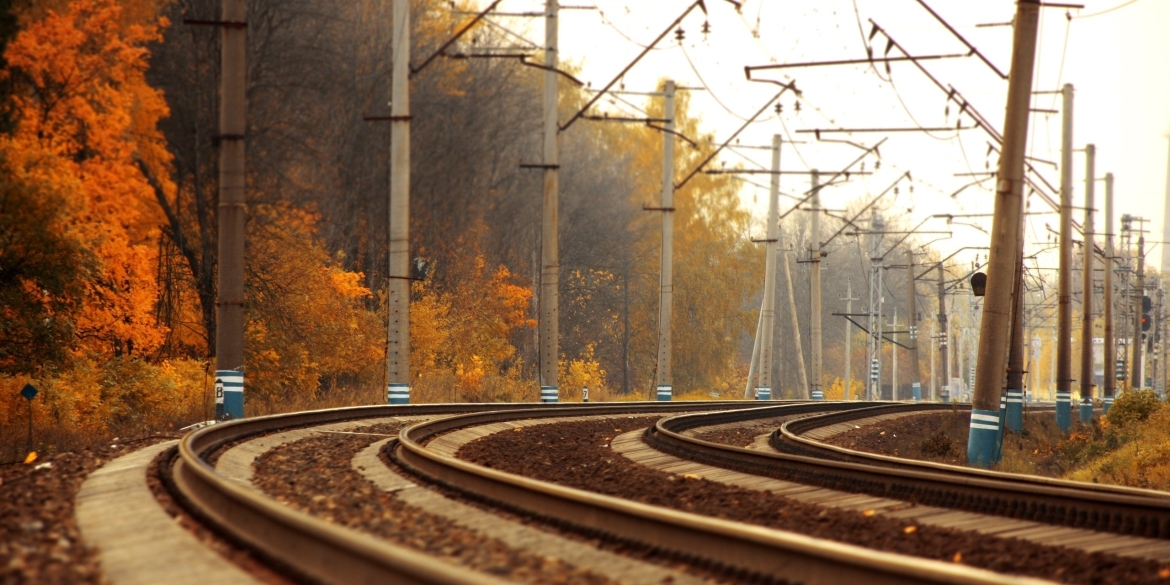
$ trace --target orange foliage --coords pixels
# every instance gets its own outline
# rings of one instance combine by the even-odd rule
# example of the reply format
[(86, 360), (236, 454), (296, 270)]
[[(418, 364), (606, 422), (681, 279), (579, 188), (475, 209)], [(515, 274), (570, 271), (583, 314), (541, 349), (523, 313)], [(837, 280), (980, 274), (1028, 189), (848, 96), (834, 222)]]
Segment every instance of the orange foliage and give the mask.
[(284, 402), (294, 394), (301, 397), (317, 395), (323, 381), (332, 386), (339, 378), (370, 381), (379, 376), (384, 362), (384, 330), (376, 313), (365, 308), (365, 301), (372, 293), (361, 284), (364, 275), (339, 268), (324, 250), (315, 233), (316, 216), (290, 206), (257, 205), (252, 207), (252, 218), (249, 224), (249, 258), (247, 278), (245, 344), (249, 400)]
[(502, 265), (493, 271), (487, 269), (484, 256), (476, 255), (463, 265), (451, 269), (462, 276), (459, 286), (450, 291), (441, 292), (434, 289), (430, 281), (415, 284), (411, 310), (411, 360), (413, 377), (417, 379), (445, 372), (454, 374), (464, 392), (473, 394), (480, 390), (485, 377), (503, 374), (517, 350), (509, 341), (513, 334), (525, 328), (533, 328), (537, 323), (528, 317), (532, 293), (530, 288), (516, 284), (510, 271)]
[(147, 43), (158, 40), (166, 19), (144, 18), (142, 23), (128, 23), (128, 17), (115, 0), (75, 0), (60, 12), (48, 10), (44, 17), (31, 22), (12, 40), (5, 54), (10, 69), (4, 73), (18, 84), (13, 100), (16, 127), (12, 135), (0, 138), (0, 146), (18, 181), (43, 185), (64, 195), (71, 210), (66, 236), (90, 251), (99, 263), (92, 278), (87, 280), (83, 304), (73, 327), (84, 350), (102, 352), (128, 347), (139, 353), (150, 353), (162, 343), (166, 331), (156, 325), (153, 311), (157, 296), (152, 241), (158, 234), (152, 191), (137, 165), (140, 161), (161, 171), (171, 162), (156, 123), (169, 112), (162, 95), (145, 83)]

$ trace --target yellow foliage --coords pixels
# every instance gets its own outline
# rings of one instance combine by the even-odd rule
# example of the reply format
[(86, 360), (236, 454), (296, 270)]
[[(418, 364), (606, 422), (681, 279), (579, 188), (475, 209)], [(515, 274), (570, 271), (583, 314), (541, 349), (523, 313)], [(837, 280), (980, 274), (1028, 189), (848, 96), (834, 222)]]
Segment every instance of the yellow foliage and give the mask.
[[(844, 381), (841, 377), (834, 377), (832, 383), (828, 385), (824, 392), (824, 399), (834, 401), (845, 400)], [(864, 391), (864, 385), (862, 381), (855, 379), (851, 381), (851, 390), (850, 400), (857, 400)]]
[(577, 359), (570, 359), (563, 356), (559, 363), (558, 381), (560, 385), (560, 401), (576, 402), (582, 400), (582, 387), (588, 387), (591, 401), (602, 401), (608, 394), (605, 378), (605, 372), (594, 356), (594, 344), (588, 344), (585, 351)]
[(174, 429), (209, 417), (211, 380), (206, 371), (207, 363), (191, 360), (169, 360), (157, 365), (130, 358), (116, 358), (102, 362), (83, 357), (75, 360), (69, 368), (55, 374), (47, 373), (38, 377), (20, 375), (0, 377), (0, 460), (11, 461), (24, 446), (29, 404), (18, 391), (29, 382), (40, 390), (32, 403), (35, 441), (40, 445), (52, 444), (52, 449), (67, 449), (115, 436), (139, 435), (165, 429)]
[(1067, 474), (1069, 479), (1097, 483), (1107, 483), (1166, 491), (1170, 489), (1170, 405), (1162, 404), (1144, 421), (1130, 423), (1125, 430), (1126, 436), (1122, 445), (1117, 449), (1089, 462)]

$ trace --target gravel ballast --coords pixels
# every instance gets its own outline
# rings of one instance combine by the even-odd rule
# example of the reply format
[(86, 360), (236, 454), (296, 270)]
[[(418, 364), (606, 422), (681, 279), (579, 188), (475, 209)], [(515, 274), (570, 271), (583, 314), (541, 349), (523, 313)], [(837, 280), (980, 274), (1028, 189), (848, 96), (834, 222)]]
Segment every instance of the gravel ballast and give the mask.
[(82, 540), (74, 515), (75, 496), (85, 478), (108, 461), (145, 446), (178, 437), (174, 436), (153, 436), (144, 438), (116, 440), (107, 445), (71, 452), (65, 452), (29, 465), (11, 464), (0, 467), (0, 584), (100, 584), (109, 582), (102, 576), (96, 551)]
[[(326, 434), (284, 445), (267, 452), (256, 461), (253, 482), (256, 487), (283, 503), (332, 523), (376, 535), (393, 543), (415, 549), (464, 567), (518, 582), (543, 584), (574, 583), (603, 585), (613, 582), (584, 568), (573, 567), (553, 557), (540, 557), (509, 548), (498, 540), (483, 537), (444, 518), (423, 512), (382, 491), (352, 468), (351, 457), (381, 437), (370, 435)], [(399, 425), (379, 425), (363, 428), (362, 432), (396, 434)]]
[(609, 441), (623, 432), (652, 425), (659, 417), (631, 417), (625, 420), (589, 421), (544, 425), (519, 432), (498, 433), (466, 444), (458, 453), (458, 457), (478, 464), (524, 476), (650, 504), (806, 534), (878, 550), (960, 563), (1003, 573), (1025, 575), (1071, 583), (1167, 583), (1170, 571), (1156, 563), (1042, 545), (1014, 539), (1004, 539), (916, 524), (864, 513), (843, 511), (802, 503), (774, 494), (667, 474), (640, 466), (611, 451)]

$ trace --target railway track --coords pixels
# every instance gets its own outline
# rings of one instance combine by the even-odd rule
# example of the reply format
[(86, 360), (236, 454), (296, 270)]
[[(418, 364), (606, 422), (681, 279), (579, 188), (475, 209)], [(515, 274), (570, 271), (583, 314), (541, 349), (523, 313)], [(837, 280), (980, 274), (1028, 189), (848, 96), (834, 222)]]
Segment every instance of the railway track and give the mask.
[[(957, 564), (878, 552), (861, 547), (649, 505), (513, 475), (455, 458), (460, 445), (495, 432), (577, 418), (669, 414), (644, 432), (645, 446), (691, 461), (767, 478), (848, 489), (874, 499), (895, 497), (921, 507), (995, 511), (1006, 519), (1036, 518), (1041, 511), (1056, 524), (1080, 530), (1105, 527), (1109, 533), (1163, 537), (1170, 498), (1154, 492), (1078, 484), (907, 461), (828, 446), (812, 437), (874, 417), (938, 409), (941, 405), (878, 405), (862, 403), (790, 403), (760, 408), (757, 403), (725, 403), (632, 403), (628, 405), (507, 405), (508, 410), (489, 410), (499, 405), (392, 406), (324, 411), (237, 421), (197, 431), (183, 439), (170, 465), (169, 488), (192, 515), (293, 577), (328, 583), (374, 582), (431, 583), (489, 582), (487, 577), (355, 531), (335, 526), (283, 505), (216, 472), (208, 459), (228, 445), (288, 430), (363, 419), (427, 417), (365, 451), (365, 465), (374, 466), (379, 449), (417, 483), (433, 483), (477, 501), (554, 524), (566, 530), (658, 551), (685, 563), (742, 576), (806, 583), (835, 583), (853, 579), (868, 583), (975, 583), (1034, 582)], [(767, 440), (771, 452), (719, 445), (693, 437), (693, 430), (778, 417), (786, 419)]]

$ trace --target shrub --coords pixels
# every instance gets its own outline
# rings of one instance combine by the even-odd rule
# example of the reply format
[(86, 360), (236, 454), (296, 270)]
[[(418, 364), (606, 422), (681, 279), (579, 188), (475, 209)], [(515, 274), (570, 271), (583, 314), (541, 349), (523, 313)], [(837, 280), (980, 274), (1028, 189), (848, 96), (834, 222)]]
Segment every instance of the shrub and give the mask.
[(1110, 410), (1106, 415), (1109, 425), (1118, 429), (1123, 430), (1137, 423), (1145, 421), (1162, 404), (1153, 390), (1133, 390), (1119, 394)]

